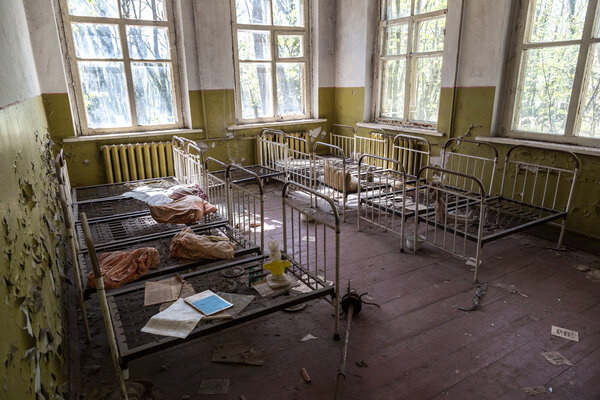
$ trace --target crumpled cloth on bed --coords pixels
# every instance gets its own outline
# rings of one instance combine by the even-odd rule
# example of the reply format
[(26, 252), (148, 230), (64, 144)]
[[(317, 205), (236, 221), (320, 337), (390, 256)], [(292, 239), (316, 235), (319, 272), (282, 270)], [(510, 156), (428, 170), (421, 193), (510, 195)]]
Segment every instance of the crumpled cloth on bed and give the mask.
[(235, 253), (235, 248), (226, 238), (218, 236), (200, 235), (195, 235), (190, 228), (186, 228), (177, 233), (171, 242), (170, 249), (170, 257), (174, 258), (192, 260), (208, 259), (213, 260), (226, 259), (230, 260), (234, 259)]
[(168, 204), (149, 207), (152, 218), (159, 223), (186, 224), (191, 224), (202, 218), (205, 214), (209, 214), (217, 211), (217, 207), (197, 196), (188, 195), (183, 197)]
[(197, 196), (203, 199), (203, 200), (207, 200), (207, 196), (200, 188), (198, 184), (194, 183), (195, 184), (181, 185), (173, 186), (167, 190), (167, 194), (170, 199), (176, 200), (186, 196), (192, 195), (193, 196)]
[(358, 190), (358, 177), (352, 177), (350, 173), (347, 171), (344, 173), (342, 168), (337, 167), (326, 163), (324, 171), (324, 184), (338, 191), (343, 191), (344, 187), (344, 179), (346, 192), (354, 192)]
[[(158, 250), (150, 247), (126, 251), (119, 251), (102, 253), (98, 254), (98, 260), (105, 289), (113, 289), (135, 280), (146, 274), (147, 271), (158, 266), (160, 262), (160, 256)], [(88, 286), (92, 288), (96, 288), (93, 272), (88, 275)]]

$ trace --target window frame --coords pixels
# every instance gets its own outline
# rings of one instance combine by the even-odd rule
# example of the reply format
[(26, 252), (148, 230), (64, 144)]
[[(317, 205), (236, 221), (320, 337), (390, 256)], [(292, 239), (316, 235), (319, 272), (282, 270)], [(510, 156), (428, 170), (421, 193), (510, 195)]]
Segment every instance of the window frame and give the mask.
[[(312, 86), (312, 54), (310, 22), (310, 0), (303, 0), (303, 10), (304, 26), (298, 27), (273, 25), (273, 0), (269, 0), (271, 19), (271, 25), (249, 24), (237, 24), (236, 0), (230, 0), (231, 13), (235, 90), (235, 105), (236, 123), (240, 125), (265, 122), (290, 121), (308, 119), (312, 114), (311, 106)], [(273, 117), (255, 118), (243, 118), (240, 75), (240, 63), (251, 63), (262, 62), (271, 64), (271, 74)], [(277, 79), (276, 68), (278, 62), (303, 62), (305, 66), (304, 76), (302, 80), (303, 98), (302, 104), (304, 113), (286, 116), (277, 115), (278, 102), (277, 97)], [(270, 40), (271, 60), (239, 60), (238, 47), (238, 30), (266, 31), (270, 33)], [(297, 57), (279, 58), (277, 47), (277, 36), (286, 34), (301, 35), (303, 39), (304, 52), (303, 57)]]
[[(507, 42), (513, 50), (508, 52), (508, 83), (505, 89), (506, 97), (503, 113), (501, 135), (508, 138), (534, 140), (538, 141), (600, 147), (600, 138), (595, 138), (575, 135), (580, 119), (582, 97), (588, 76), (586, 72), (590, 62), (590, 52), (591, 44), (600, 42), (600, 38), (592, 38), (599, 0), (589, 0), (581, 39), (550, 42), (544, 42), (524, 43), (526, 32), (532, 28), (532, 21), (535, 15), (532, 10), (535, 5), (535, 0), (521, 0), (516, 6), (516, 27), (513, 39)], [(565, 130), (563, 134), (544, 133), (518, 130), (513, 127), (515, 118), (517, 114), (515, 108), (521, 95), (522, 76), (524, 72), (521, 63), (523, 51), (528, 49), (557, 47), (571, 44), (578, 44), (579, 48), (565, 125)]]
[[(442, 84), (442, 72), (444, 68), (444, 63), (446, 44), (446, 27), (444, 31), (444, 50), (436, 51), (413, 53), (413, 49), (416, 45), (413, 35), (413, 28), (417, 23), (435, 19), (445, 16), (447, 24), (448, 5), (443, 9), (421, 14), (414, 14), (416, 0), (411, 0), (411, 15), (390, 20), (386, 19), (386, 10), (387, 0), (380, 0), (378, 5), (379, 9), (379, 16), (377, 30), (377, 46), (375, 56), (375, 66), (373, 98), (373, 120), (379, 123), (410, 127), (420, 127), (436, 129), (438, 124), (427, 121), (413, 120), (409, 119), (411, 100), (414, 96), (412, 92), (415, 86), (417, 68), (412, 67), (420, 58), (442, 57), (442, 67), (440, 71), (440, 95)], [(383, 80), (383, 64), (385, 60), (406, 59), (406, 66), (404, 88), (404, 114), (403, 119), (394, 119), (381, 117), (381, 100)], [(407, 24), (407, 50), (405, 55), (384, 55), (385, 35), (386, 27)], [(439, 119), (439, 102), (438, 104), (438, 121)]]
[[(76, 104), (70, 108), (77, 114), (73, 117), (75, 124), (75, 136), (103, 135), (117, 133), (140, 133), (164, 130), (184, 128), (184, 122), (182, 108), (183, 101), (182, 96), (179, 66), (179, 60), (176, 45), (177, 41), (176, 36), (175, 21), (172, 0), (164, 0), (166, 21), (162, 21), (127, 19), (122, 17), (121, 0), (117, 1), (120, 18), (70, 15), (68, 7), (68, 0), (58, 0), (60, 10), (62, 27), (64, 33), (63, 48), (63, 55), (68, 62), (67, 75), (70, 87), (70, 100)], [(85, 59), (81, 61), (114, 61), (123, 63), (126, 82), (129, 109), (131, 117), (131, 125), (124, 127), (96, 128), (89, 128), (88, 123), (81, 83), (71, 23), (85, 23), (117, 25), (122, 54), (120, 58)], [(132, 62), (169, 62), (171, 67), (172, 88), (176, 122), (172, 124), (150, 125), (139, 125), (137, 113), (131, 68)], [(167, 27), (170, 60), (138, 60), (130, 58), (126, 32), (126, 26)]]

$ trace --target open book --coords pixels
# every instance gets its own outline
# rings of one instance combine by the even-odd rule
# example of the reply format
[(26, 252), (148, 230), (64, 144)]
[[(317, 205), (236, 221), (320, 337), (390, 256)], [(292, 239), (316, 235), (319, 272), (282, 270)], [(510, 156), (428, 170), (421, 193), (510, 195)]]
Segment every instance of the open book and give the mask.
[(233, 304), (225, 300), (210, 290), (206, 290), (184, 299), (184, 300), (193, 307), (207, 316), (214, 314), (229, 308), (233, 306)]

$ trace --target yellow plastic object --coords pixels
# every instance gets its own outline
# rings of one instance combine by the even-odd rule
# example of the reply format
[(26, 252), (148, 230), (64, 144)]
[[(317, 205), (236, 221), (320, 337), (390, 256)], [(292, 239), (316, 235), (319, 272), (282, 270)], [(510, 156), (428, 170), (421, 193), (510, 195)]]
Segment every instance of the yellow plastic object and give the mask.
[(267, 263), (263, 265), (263, 269), (268, 270), (270, 270), (272, 275), (275, 276), (283, 275), (285, 268), (288, 268), (291, 264), (289, 261), (285, 260), (277, 260), (279, 261), (274, 261)]

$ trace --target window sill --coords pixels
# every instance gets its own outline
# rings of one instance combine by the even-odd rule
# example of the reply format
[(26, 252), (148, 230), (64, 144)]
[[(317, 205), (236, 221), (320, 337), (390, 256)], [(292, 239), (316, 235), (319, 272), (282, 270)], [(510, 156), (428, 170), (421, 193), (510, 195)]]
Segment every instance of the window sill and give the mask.
[(600, 148), (580, 146), (576, 145), (546, 142), (531, 140), (501, 137), (488, 137), (481, 136), (474, 138), (478, 141), (509, 145), (527, 145), (554, 150), (560, 150), (569, 151), (574, 153), (595, 156), (600, 156)]
[(438, 132), (434, 129), (419, 128), (408, 126), (385, 124), (374, 123), (368, 122), (357, 122), (357, 127), (363, 128), (388, 130), (406, 133), (420, 134), (425, 135), (439, 137), (444, 137), (446, 133)]
[(240, 124), (227, 127), (228, 131), (245, 130), (260, 128), (272, 128), (280, 126), (288, 126), (308, 124), (313, 124), (324, 123), (328, 121), (325, 119), (303, 119), (299, 120), (291, 120), (281, 121), (267, 122), (244, 124)]
[(166, 136), (197, 133), (202, 133), (203, 129), (171, 129), (173, 130), (153, 131), (137, 132), (94, 135), (86, 135), (70, 137), (63, 139), (63, 143), (95, 141), (106, 141), (106, 140), (142, 138), (162, 136)]

